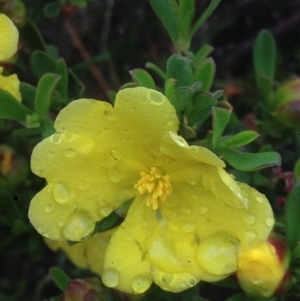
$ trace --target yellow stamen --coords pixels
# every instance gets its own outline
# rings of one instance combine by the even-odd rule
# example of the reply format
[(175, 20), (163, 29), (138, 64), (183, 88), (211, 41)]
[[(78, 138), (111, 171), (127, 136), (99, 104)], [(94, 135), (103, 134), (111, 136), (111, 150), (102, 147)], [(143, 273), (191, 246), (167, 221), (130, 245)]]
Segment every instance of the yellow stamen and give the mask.
[(171, 184), (169, 180), (169, 175), (162, 175), (161, 170), (156, 167), (151, 167), (150, 173), (140, 172), (141, 178), (134, 187), (138, 190), (141, 195), (147, 193), (148, 195), (146, 202), (146, 206), (151, 207), (155, 210), (159, 209), (158, 208), (158, 199), (163, 203), (170, 194), (172, 190)]

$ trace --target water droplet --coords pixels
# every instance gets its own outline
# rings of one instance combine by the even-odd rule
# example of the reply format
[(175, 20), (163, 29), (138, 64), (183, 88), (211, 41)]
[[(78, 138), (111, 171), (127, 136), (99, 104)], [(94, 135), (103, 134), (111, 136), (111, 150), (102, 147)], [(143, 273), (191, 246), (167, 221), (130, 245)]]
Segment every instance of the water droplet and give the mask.
[(48, 151), (48, 155), (49, 157), (53, 157), (54, 155), (55, 154), (51, 151)]
[(252, 214), (248, 214), (245, 218), (245, 222), (250, 225), (254, 224), (256, 220), (256, 217)]
[(73, 140), (74, 139), (74, 135), (71, 133), (66, 132), (66, 133), (63, 134), (63, 139), (68, 142)]
[(107, 206), (105, 207), (104, 207), (100, 209), (100, 213), (101, 215), (106, 217), (107, 216), (112, 212), (112, 208), (111, 208)]
[(188, 281), (188, 283), (190, 287), (195, 286), (197, 282), (195, 278), (190, 278)]
[(103, 159), (100, 161), (100, 165), (103, 166), (107, 166), (108, 162), (108, 160), (107, 159)]
[(109, 178), (113, 183), (117, 183), (121, 180), (123, 176), (121, 171), (116, 168), (113, 168), (109, 170)]
[(109, 109), (111, 110), (105, 110), (104, 113), (105, 117), (109, 120), (113, 121), (116, 120), (116, 116), (114, 114), (113, 109)]
[(185, 223), (187, 224), (182, 225), (181, 229), (185, 232), (190, 233), (188, 232), (193, 232), (195, 229), (196, 228), (194, 224), (190, 223)]
[(208, 208), (204, 205), (200, 205), (199, 208), (199, 210), (201, 214), (205, 214), (207, 212)]
[(105, 270), (102, 276), (102, 280), (105, 285), (106, 286), (111, 288), (116, 287), (119, 282), (119, 274), (117, 270), (113, 268), (112, 268)]
[(92, 217), (83, 213), (80, 216), (78, 212), (77, 211), (77, 215), (73, 216), (70, 217), (66, 223), (66, 225), (64, 228), (63, 232), (64, 236), (67, 240), (74, 241), (80, 241), (89, 236), (93, 231), (95, 226), (95, 222)]
[(62, 138), (60, 133), (56, 133), (54, 134), (50, 137), (50, 141), (55, 144), (57, 144), (61, 142)]
[(183, 147), (187, 147), (188, 145), (187, 143), (182, 137), (178, 136), (174, 136), (174, 140), (179, 146)]
[(176, 124), (176, 122), (174, 121), (169, 121), (168, 120), (167, 125), (169, 128), (173, 128)]
[(186, 182), (188, 182), (186, 183), (190, 185), (193, 186), (197, 183), (196, 182), (193, 178), (189, 177), (190, 178), (187, 178)]
[(265, 222), (268, 227), (272, 227), (274, 224), (274, 218), (272, 217), (268, 217)]
[(79, 182), (79, 188), (82, 190), (86, 189), (87, 187), (88, 186), (86, 181), (83, 180)]
[(135, 277), (132, 282), (132, 288), (134, 292), (140, 294), (140, 293), (144, 293), (150, 286), (152, 281), (151, 281), (149, 277), (141, 275), (136, 277)]
[(65, 155), (70, 158), (75, 156), (76, 152), (75, 151), (71, 149), (67, 149), (65, 152)]
[(115, 149), (111, 151), (112, 156), (117, 160), (120, 160), (121, 156), (122, 155), (118, 152), (119, 151)]
[(64, 225), (63, 221), (58, 221), (58, 226), (62, 227)]
[(71, 196), (71, 193), (69, 188), (68, 185), (61, 183), (59, 183), (54, 185), (53, 192), (55, 201), (60, 204), (64, 204), (67, 203)]
[(152, 102), (152, 103), (160, 105), (164, 102), (164, 98), (162, 94), (156, 91), (153, 90), (148, 93), (148, 97)]
[(257, 197), (256, 195), (256, 201), (260, 203), (263, 203), (264, 201), (264, 197), (262, 195), (258, 195)]
[(43, 228), (44, 230), (43, 226), (38, 226), (37, 231), (42, 234), (43, 232)]
[(253, 240), (255, 239), (257, 235), (255, 231), (251, 230), (248, 230), (245, 234), (245, 239), (249, 241)]
[(48, 213), (49, 212), (53, 209), (52, 205), (49, 204), (44, 207), (44, 211)]
[(253, 276), (251, 280), (252, 283), (256, 285), (260, 283), (261, 281), (261, 279), (256, 275), (257, 276)]

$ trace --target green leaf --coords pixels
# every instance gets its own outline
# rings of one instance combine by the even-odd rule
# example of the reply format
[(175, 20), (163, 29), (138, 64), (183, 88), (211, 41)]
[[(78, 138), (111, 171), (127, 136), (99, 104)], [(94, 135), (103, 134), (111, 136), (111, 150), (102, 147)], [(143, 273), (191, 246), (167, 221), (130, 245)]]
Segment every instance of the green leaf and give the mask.
[(220, 0), (212, 0), (209, 6), (208, 7), (196, 22), (193, 26), (190, 33), (190, 40), (194, 35), (207, 19), (208, 19), (219, 4), (222, 1)]
[(165, 81), (166, 79), (166, 75), (159, 67), (152, 63), (151, 62), (147, 62), (145, 65), (146, 68), (156, 73), (161, 79)]
[(230, 137), (224, 137), (224, 139), (222, 141), (222, 145), (223, 145), (227, 148), (234, 148), (243, 146), (248, 144), (255, 140), (259, 135), (257, 132), (249, 130), (250, 131), (244, 131)]
[(212, 85), (214, 79), (215, 73), (216, 68), (214, 60), (211, 58), (207, 58), (209, 59), (204, 60), (202, 64), (196, 69), (194, 76), (194, 81), (198, 81), (202, 82), (202, 90), (205, 91), (209, 91)]
[(214, 49), (211, 45), (204, 45), (204, 46), (200, 48), (200, 49), (195, 56), (193, 60), (193, 64), (196, 69), (197, 69), (204, 59), (205, 59), (211, 54)]
[(225, 301), (249, 301), (249, 298), (251, 298), (251, 300), (253, 299), (245, 294), (246, 293), (239, 293), (237, 294), (236, 294), (226, 299)]
[(191, 102), (192, 96), (192, 91), (190, 88), (184, 87), (183, 87), (176, 89), (176, 90), (173, 95), (173, 96), (170, 100), (170, 101), (173, 105), (175, 108), (178, 115), (180, 115), (180, 114), (187, 105)]
[(41, 122), (42, 138), (43, 139), (44, 139), (50, 136), (55, 133), (54, 122), (51, 120), (47, 118), (44, 118)]
[(22, 43), (24, 43), (30, 50), (32, 52), (36, 50), (45, 51), (47, 51), (46, 44), (44, 41), (40, 32), (33, 22), (29, 19), (27, 17), (25, 25), (20, 30), (20, 35), (22, 39)]
[(280, 155), (276, 152), (251, 153), (242, 152), (238, 150), (228, 149), (220, 149), (220, 153), (224, 158), (224, 160), (228, 162), (228, 164), (235, 168), (239, 170), (247, 171), (251, 171), (260, 169), (272, 166), (279, 166), (281, 163), (281, 159)]
[(276, 51), (276, 47), (274, 39), (271, 33), (267, 30), (262, 30), (259, 34), (255, 41), (253, 52), (253, 60), (256, 79), (256, 83), (262, 95), (267, 98), (270, 94), (272, 90), (274, 78), (275, 69)]
[(37, 89), (35, 99), (35, 112), (41, 116), (48, 112), (51, 102), (51, 96), (57, 85), (59, 80), (60, 80), (60, 76), (56, 74), (50, 73), (46, 73), (48, 74), (43, 75), (39, 81), (37, 87)]
[(57, 89), (61, 94), (63, 98), (67, 99), (68, 97), (68, 81), (69, 83), (68, 74), (68, 70), (65, 62), (63, 59), (59, 59), (56, 63), (55, 68), (55, 73), (57, 73), (60, 77), (60, 81), (58, 82)]
[(30, 60), (30, 65), (32, 70), (34, 74), (38, 79), (42, 77), (45, 73), (53, 72), (54, 74), (56, 67), (56, 61), (47, 53), (40, 51), (36, 51), (31, 55)]
[(165, 96), (170, 100), (172, 99), (175, 91), (176, 83), (177, 83), (176, 79), (172, 78), (169, 78), (165, 83)]
[(16, 220), (20, 218), (21, 218), (21, 213), (19, 208), (17, 205), (15, 200), (7, 193), (1, 190), (0, 195), (0, 221), (5, 224), (12, 227), (12, 223)]
[(142, 69), (134, 69), (130, 71), (129, 72), (134, 81), (137, 82), (140, 86), (145, 87), (151, 89), (155, 89), (156, 87), (153, 79), (150, 74), (146, 71)]
[(66, 291), (71, 280), (71, 279), (64, 271), (57, 267), (53, 267), (49, 269), (49, 272), (53, 280), (59, 289), (63, 292), (65, 292)]
[(195, 0), (179, 0), (179, 7), (182, 25), (186, 35), (188, 35), (190, 27), (191, 22), (194, 16), (195, 10)]
[(107, 231), (115, 227), (120, 224), (123, 220), (124, 219), (121, 219), (119, 215), (114, 212), (113, 211), (110, 215), (100, 221), (101, 222), (96, 223), (95, 229), (93, 233), (93, 234), (99, 232)]
[(32, 112), (9, 93), (7, 91), (3, 90), (0, 87), (0, 118), (2, 118), (14, 120), (24, 122), (26, 121), (26, 117), (28, 114), (32, 114)]
[(20, 92), (22, 96), (22, 103), (27, 105), (30, 109), (34, 109), (34, 102), (36, 91), (36, 87), (33, 86), (27, 83), (20, 82)]
[(167, 31), (175, 46), (179, 40), (182, 29), (179, 20), (180, 20), (179, 15), (180, 17), (179, 10), (177, 4), (175, 0), (163, 0), (165, 1), (157, 0), (150, 0), (150, 3), (155, 13), (163, 24)]
[(215, 149), (224, 131), (226, 126), (229, 121), (231, 114), (228, 110), (221, 108), (215, 107), (217, 108), (212, 108), (213, 124), (213, 128), (212, 145)]
[(61, 9), (60, 4), (59, 2), (52, 2), (47, 4), (46, 4), (43, 9), (43, 12), (46, 18), (55, 18), (59, 16), (60, 14)]
[(289, 194), (287, 198), (287, 201), (285, 206), (286, 222), (286, 235), (288, 244), (290, 249), (293, 250), (299, 242), (300, 238), (299, 216), (300, 208), (300, 186), (297, 186), (293, 188), (293, 189)]
[(293, 175), (294, 175), (293, 178), (294, 183), (296, 186), (300, 185), (300, 159), (298, 159), (295, 164), (294, 166)]
[(192, 68), (190, 61), (186, 58), (183, 57), (179, 55), (173, 55), (168, 59), (167, 64), (167, 79), (171, 78), (176, 79), (177, 83), (176, 84), (176, 88), (183, 87), (189, 87), (192, 83), (192, 79), (193, 75)]

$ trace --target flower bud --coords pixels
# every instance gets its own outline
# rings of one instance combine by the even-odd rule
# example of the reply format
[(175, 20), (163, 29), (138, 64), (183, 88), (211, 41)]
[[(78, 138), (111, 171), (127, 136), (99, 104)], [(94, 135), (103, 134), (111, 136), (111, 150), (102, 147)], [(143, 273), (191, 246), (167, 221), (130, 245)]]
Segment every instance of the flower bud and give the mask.
[(285, 241), (280, 236), (271, 236), (269, 240), (250, 250), (243, 253), (239, 258), (237, 276), (240, 285), (245, 292), (250, 295), (260, 297), (268, 297), (280, 294), (286, 291), (290, 287), (291, 281), (291, 275), (288, 269), (290, 261), (290, 253)]
[(65, 293), (60, 297), (59, 301), (72, 301), (95, 300), (105, 300), (105, 293), (102, 288), (100, 280), (97, 278), (88, 278), (84, 279), (77, 279), (70, 281), (69, 285)]
[(297, 78), (292, 78), (287, 80), (280, 84), (274, 94), (273, 101), (274, 114), (276, 119), (281, 123), (288, 127), (296, 127), (300, 128), (300, 78), (296, 77)]

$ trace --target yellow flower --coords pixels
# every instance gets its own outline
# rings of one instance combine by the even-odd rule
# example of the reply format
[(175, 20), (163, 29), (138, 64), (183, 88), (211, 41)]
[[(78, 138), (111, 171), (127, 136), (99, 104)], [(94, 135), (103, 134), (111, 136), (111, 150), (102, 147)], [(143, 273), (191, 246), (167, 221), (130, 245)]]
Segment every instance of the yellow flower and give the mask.
[(290, 287), (291, 281), (291, 275), (288, 270), (290, 261), (290, 255), (289, 250), (285, 242), (279, 237), (270, 237), (269, 241), (263, 243), (256, 247), (241, 254), (238, 264), (237, 276), (240, 284), (244, 291), (250, 295), (261, 297), (270, 297), (285, 292)]
[(13, 74), (8, 76), (4, 76), (1, 74), (3, 70), (4, 69), (0, 67), (0, 88), (8, 92), (13, 96), (19, 101), (21, 101), (21, 94), (19, 90), (19, 87), (20, 83), (17, 75), (15, 74)]
[(19, 34), (17, 29), (14, 24), (6, 15), (0, 13), (0, 61), (8, 60), (10, 58), (16, 53), (18, 44)]
[(104, 256), (102, 280), (105, 285), (130, 293), (142, 293), (148, 289), (153, 281), (164, 290), (179, 292), (195, 285), (201, 280), (217, 281), (236, 271), (239, 252), (253, 248), (267, 239), (274, 222), (272, 211), (266, 197), (244, 183), (237, 183), (224, 169), (225, 163), (205, 147), (191, 146), (177, 134), (179, 122), (174, 108), (166, 97), (156, 91), (142, 87), (120, 90), (117, 95), (114, 108), (109, 103), (88, 99), (74, 101), (61, 111), (55, 122), (56, 133), (36, 146), (33, 152), (31, 166), (34, 173), (47, 179), (47, 186), (32, 199), (28, 217), (39, 233), (53, 240), (81, 241), (92, 234), (96, 222), (102, 220), (126, 201), (133, 200), (125, 220), (114, 233), (111, 238)]

